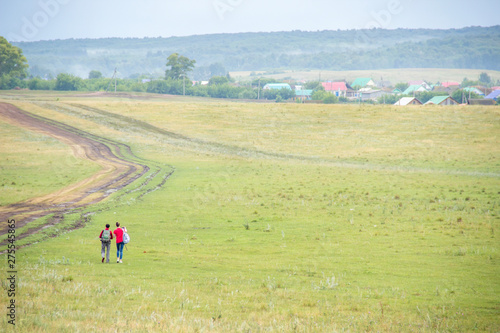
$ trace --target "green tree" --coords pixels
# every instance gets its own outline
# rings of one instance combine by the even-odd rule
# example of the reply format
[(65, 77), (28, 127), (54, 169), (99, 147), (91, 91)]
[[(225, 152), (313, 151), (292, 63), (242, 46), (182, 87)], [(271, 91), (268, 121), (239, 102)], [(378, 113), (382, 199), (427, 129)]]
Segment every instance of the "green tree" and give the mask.
[(316, 90), (318, 91), (314, 91), (311, 98), (316, 101), (322, 100), (326, 97), (328, 93), (326, 91), (322, 90)]
[(451, 95), (451, 97), (460, 103), (465, 102), (464, 97), (468, 102), (469, 98), (471, 99), (478, 99), (485, 98), (473, 92), (470, 92), (462, 89), (454, 91)]
[(277, 97), (279, 96), (280, 97), (284, 100), (288, 100), (295, 97), (295, 91), (290, 89), (285, 88), (281, 88), (278, 92)]
[(220, 85), (224, 84), (229, 83), (229, 79), (225, 76), (213, 76), (209, 81), (209, 85)]
[(400, 82), (395, 85), (395, 88), (399, 89), (402, 93), (403, 92), (410, 86), (406, 83)]
[(278, 83), (279, 81), (274, 80), (276, 79), (268, 78), (257, 78), (252, 80), (252, 87), (257, 88), (260, 86), (261, 90), (266, 84), (271, 83)]
[(190, 95), (190, 90), (192, 87), (192, 82), (189, 80), (184, 81), (182, 79), (178, 80), (168, 78), (164, 80), (154, 80), (148, 83), (147, 92), (163, 94), (182, 95), (184, 91), (184, 86), (185, 88), (186, 95)]
[(61, 73), (57, 75), (55, 90), (66, 91), (72, 91), (79, 90), (84, 84), (82, 79), (71, 74), (63, 73)]
[(382, 96), (377, 99), (377, 102), (381, 104), (395, 104), (400, 98), (400, 96), (395, 94), (387, 94), (384, 96)]
[(308, 81), (310, 82), (306, 82), (304, 86), (304, 89), (317, 90), (324, 90), (324, 88), (321, 83), (322, 82), (316, 81)]
[(210, 75), (213, 76), (223, 76), (227, 74), (227, 72), (224, 66), (220, 63), (214, 63), (209, 66)]
[(22, 55), (22, 50), (10, 44), (5, 38), (0, 36), (0, 89), (11, 89), (17, 87), (21, 87), (26, 84), (21, 80), (27, 76), (27, 70), (28, 66), (26, 58)]
[(481, 83), (480, 81), (476, 81), (470, 80), (466, 78), (464, 78), (461, 84), (461, 87), (468, 87), (476, 85), (481, 85)]
[(279, 101), (283, 100), (287, 100), (291, 98), (295, 97), (295, 91), (285, 88), (281, 88), (283, 89), (269, 89), (263, 90), (262, 95), (265, 99), (270, 100), (278, 100), (279, 98)]
[(327, 95), (323, 100), (324, 103), (327, 104), (334, 104), (338, 102), (338, 98), (333, 94), (329, 93), (327, 93)]
[(265, 99), (270, 100), (274, 100), (276, 99), (278, 94), (278, 90), (274, 89), (267, 89), (261, 91), (261, 96)]
[(43, 80), (37, 77), (34, 78), (28, 81), (28, 88), (31, 90), (53, 90), (55, 84), (54, 80), (51, 81), (47, 80)]
[(320, 100), (324, 102), (322, 103), (329, 104), (333, 104), (338, 102), (338, 98), (333, 94), (325, 91), (323, 90), (318, 90), (314, 92), (313, 91), (312, 99), (318, 101)]
[(166, 66), (170, 68), (165, 71), (165, 79), (172, 79), (176, 80), (180, 79), (184, 76), (186, 76), (189, 71), (192, 71), (195, 65), (196, 61), (188, 58), (177, 53), (173, 53), (167, 58), (167, 62)]
[(250, 88), (246, 88), (246, 89), (240, 92), (238, 96), (239, 99), (255, 99), (257, 98), (257, 94), (254, 90)]
[(482, 72), (479, 77), (479, 81), (486, 85), (490, 84), (492, 80), (491, 81), (491, 77), (487, 74), (488, 73)]
[(96, 70), (93, 70), (89, 72), (89, 74), (88, 78), (91, 79), (98, 79), (102, 78), (102, 74), (101, 72)]
[(0, 76), (7, 75), (18, 78), (22, 79), (27, 76), (27, 70), (28, 66), (26, 58), (23, 55), (21, 49), (10, 44), (5, 38), (0, 36)]
[(241, 89), (242, 88), (231, 86), (232, 85), (225, 83), (227, 84), (215, 85), (209, 85), (207, 89), (208, 94), (210, 97), (217, 98), (238, 98), (239, 93)]

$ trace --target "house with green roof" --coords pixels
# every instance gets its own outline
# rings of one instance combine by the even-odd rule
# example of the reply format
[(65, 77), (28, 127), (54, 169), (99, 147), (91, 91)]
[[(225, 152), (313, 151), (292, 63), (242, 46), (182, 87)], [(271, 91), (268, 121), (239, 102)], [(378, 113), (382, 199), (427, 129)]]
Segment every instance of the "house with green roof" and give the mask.
[(300, 101), (311, 100), (312, 98), (313, 90), (296, 90), (295, 93), (295, 97), (294, 99), (295, 101), (300, 100)]
[(350, 85), (354, 88), (355, 87), (360, 88), (364, 88), (368, 86), (376, 86), (376, 83), (370, 78), (356, 78), (352, 84)]
[(417, 92), (423, 92), (428, 91), (424, 86), (420, 85), (410, 85), (403, 93), (403, 95), (410, 95)]
[(449, 96), (435, 96), (430, 100), (423, 105), (458, 105), (459, 103), (451, 97)]
[(265, 90), (276, 90), (285, 89), (292, 90), (291, 86), (289, 84), (285, 83), (268, 83), (270, 84), (266, 84), (263, 88)]

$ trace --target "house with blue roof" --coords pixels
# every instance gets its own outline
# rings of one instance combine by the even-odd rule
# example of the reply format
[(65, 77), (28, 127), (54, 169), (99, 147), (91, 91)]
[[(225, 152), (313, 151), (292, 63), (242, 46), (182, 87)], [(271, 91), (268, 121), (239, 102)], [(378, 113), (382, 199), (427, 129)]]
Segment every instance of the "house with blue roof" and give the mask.
[(484, 98), (488, 99), (492, 99), (498, 102), (498, 99), (500, 95), (500, 90), (495, 90), (491, 93)]

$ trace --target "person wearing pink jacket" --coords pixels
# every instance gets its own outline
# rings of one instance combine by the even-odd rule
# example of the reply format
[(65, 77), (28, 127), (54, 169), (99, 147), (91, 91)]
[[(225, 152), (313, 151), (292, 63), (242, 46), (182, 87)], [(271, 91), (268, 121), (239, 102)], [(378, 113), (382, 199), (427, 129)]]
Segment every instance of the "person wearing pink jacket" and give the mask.
[(127, 231), (125, 227), (120, 227), (120, 223), (116, 221), (116, 227), (117, 227), (113, 232), (114, 236), (115, 234), (117, 249), (117, 263), (122, 263), (123, 251), (124, 245), (123, 238), (123, 234)]

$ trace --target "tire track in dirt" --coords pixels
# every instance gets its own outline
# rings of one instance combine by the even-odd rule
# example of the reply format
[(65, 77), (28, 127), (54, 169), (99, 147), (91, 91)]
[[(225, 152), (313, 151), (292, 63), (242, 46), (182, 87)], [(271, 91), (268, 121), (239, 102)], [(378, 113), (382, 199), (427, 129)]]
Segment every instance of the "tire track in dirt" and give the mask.
[[(75, 156), (93, 161), (101, 166), (101, 170), (90, 177), (52, 193), (5, 206), (0, 207), (0, 235), (4, 235), (7, 230), (7, 219), (16, 219), (16, 227), (22, 227), (36, 219), (51, 214), (55, 214), (49, 225), (56, 224), (64, 219), (64, 214), (100, 202), (113, 193), (125, 187), (141, 177), (151, 169), (148, 165), (134, 161), (126, 156), (134, 156), (129, 146), (90, 134), (65, 124), (26, 112), (10, 104), (0, 102), (0, 118), (10, 124), (53, 137), (70, 146)], [(31, 230), (26, 234), (32, 234), (46, 226), (42, 226), (35, 230)], [(164, 184), (170, 173), (165, 178), (160, 185)]]

